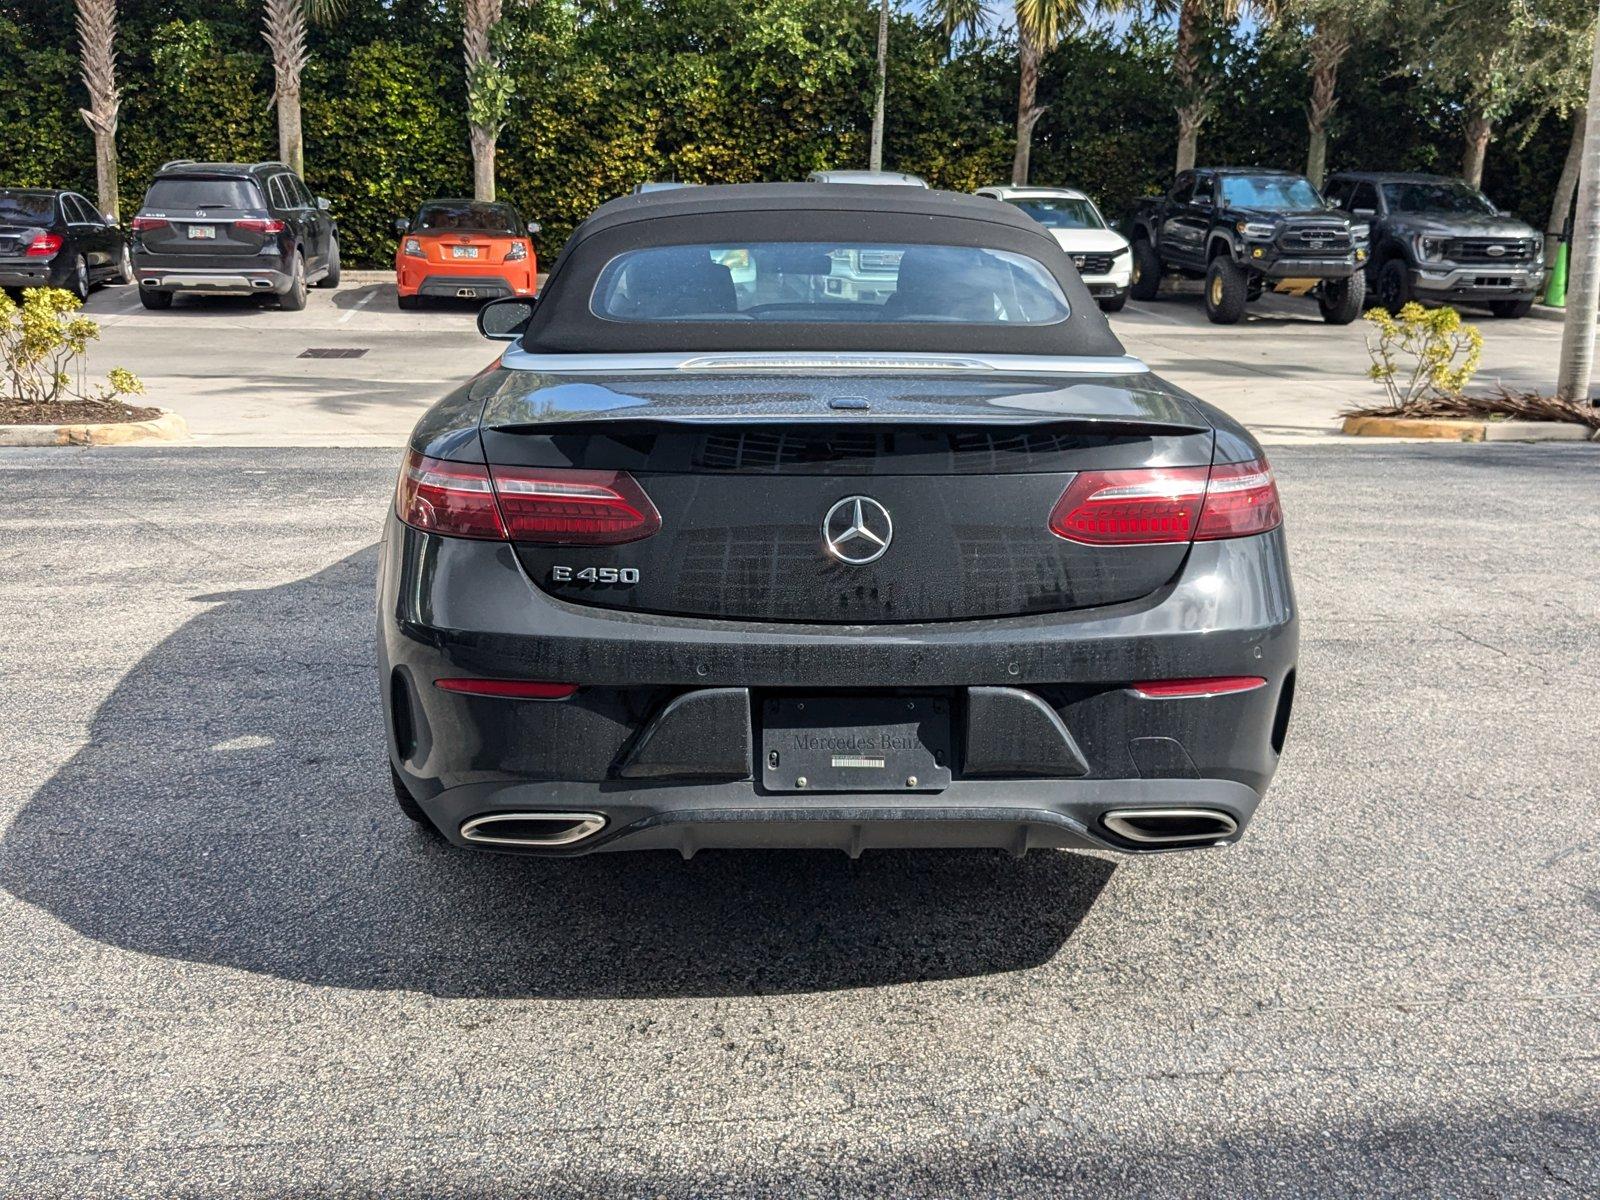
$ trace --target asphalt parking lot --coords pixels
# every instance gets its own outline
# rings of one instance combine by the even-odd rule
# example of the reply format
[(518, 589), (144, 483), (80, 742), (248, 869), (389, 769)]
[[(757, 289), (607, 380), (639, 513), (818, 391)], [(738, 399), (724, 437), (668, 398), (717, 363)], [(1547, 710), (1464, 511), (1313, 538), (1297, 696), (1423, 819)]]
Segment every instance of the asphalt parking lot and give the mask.
[[(413, 313), (397, 310), (393, 281), (371, 272), (332, 290), (312, 289), (306, 310), (290, 314), (260, 307), (251, 297), (181, 298), (171, 311), (147, 312), (131, 287), (109, 287), (92, 294), (87, 311), (102, 323), (103, 337), (90, 356), (94, 371), (124, 365), (146, 380), (151, 401), (180, 411), (200, 444), (238, 446), (399, 446), (423, 409), (497, 356), (495, 346), (476, 337), (472, 306), (448, 304)], [(1245, 323), (1221, 328), (1207, 321), (1197, 285), (1177, 285), (1156, 302), (1131, 303), (1110, 320), (1128, 349), (1161, 374), (1237, 416), (1270, 445), (1334, 437), (1340, 411), (1356, 399), (1381, 395), (1366, 377), (1365, 326), (1329, 327), (1309, 300), (1269, 296), (1250, 306)], [(1553, 383), (1562, 325), (1546, 320), (1498, 321), (1484, 312), (1465, 312), (1487, 339), (1478, 383), (1547, 388)], [(352, 358), (301, 357), (308, 350), (360, 352)]]
[[(393, 482), (393, 450), (171, 449), (1, 452), (0, 804), (0, 1194), (41, 1197), (383, 1196), (1593, 1196), (1600, 1190), (1600, 518), (1594, 503), (1600, 447), (1359, 445), (1278, 447), (1303, 623), (1299, 700), (1283, 768), (1244, 844), (1226, 851), (1124, 861), (1092, 854), (884, 853), (603, 856), (559, 864), (456, 853), (410, 829), (388, 796), (371, 650), (373, 540)], [(423, 359), (448, 375), (460, 314), (385, 315), (394, 396), (345, 395), (351, 422), (399, 420)], [(222, 371), (246, 342), (265, 364), (294, 340), (284, 313), (131, 316), (206, 343)], [(1180, 301), (1120, 321), (1174, 357), (1234, 335), (1191, 326)]]

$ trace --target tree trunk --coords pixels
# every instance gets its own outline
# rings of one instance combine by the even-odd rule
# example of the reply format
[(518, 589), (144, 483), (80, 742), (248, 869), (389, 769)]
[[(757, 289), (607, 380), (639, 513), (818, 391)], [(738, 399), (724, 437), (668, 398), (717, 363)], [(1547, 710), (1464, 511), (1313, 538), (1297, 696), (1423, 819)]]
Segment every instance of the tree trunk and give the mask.
[(279, 77), (276, 90), (276, 99), (279, 151), (279, 159), (290, 166), (297, 175), (304, 176), (303, 145), (301, 126), (301, 99), (299, 78), (297, 74), (294, 79), (289, 80)]
[(1320, 188), (1326, 175), (1327, 126), (1337, 106), (1337, 80), (1339, 68), (1350, 47), (1350, 38), (1346, 31), (1323, 22), (1314, 30), (1309, 47), (1311, 91), (1308, 107), (1308, 150), (1306, 176)]
[(869, 169), (876, 172), (882, 169), (888, 40), (890, 7), (889, 0), (880, 0), (877, 55), (876, 92), (872, 124), (869, 160)]
[[(1579, 403), (1589, 399), (1597, 318), (1600, 308), (1600, 219), (1600, 120), (1588, 121), (1584, 131), (1579, 192), (1570, 253), (1565, 316), (1559, 364), (1557, 396)], [(1591, 64), (1587, 107), (1592, 111), (1600, 110), (1600, 38), (1596, 38)]]
[(301, 132), (301, 75), (308, 60), (305, 0), (266, 0), (263, 19), (263, 36), (270, 49), (274, 69), (275, 89), (273, 101), (277, 114), (279, 159), (303, 177), (303, 144)]
[(1173, 73), (1179, 89), (1181, 101), (1177, 109), (1179, 131), (1176, 171), (1181, 173), (1194, 167), (1197, 150), (1198, 134), (1207, 114), (1208, 87), (1201, 77), (1199, 54), (1203, 0), (1182, 0), (1179, 7), (1176, 51), (1173, 63)]
[(94, 138), (98, 207), (115, 221), (120, 215), (119, 167), (116, 148), (120, 95), (116, 77), (116, 0), (76, 0), (76, 21), (80, 47), (81, 74), (90, 99), (90, 107), (79, 111)]
[(1545, 232), (1546, 264), (1553, 264), (1559, 243), (1566, 231), (1578, 182), (1585, 138), (1587, 109), (1579, 106), (1572, 114), (1572, 132), (1563, 167), (1557, 183)]
[(481, 201), (492, 201), (496, 199), (495, 163), (497, 135), (473, 124), (469, 129), (473, 164), (474, 198)]
[(1465, 142), (1461, 172), (1463, 179), (1473, 187), (1480, 187), (1486, 152), (1492, 130), (1492, 122), (1479, 109), (1469, 117), (1465, 126)]
[(1034, 127), (1047, 108), (1036, 103), (1039, 67), (1042, 53), (1038, 42), (1024, 30), (1019, 30), (1019, 47), (1020, 75), (1016, 130), (1016, 143), (1012, 175), (1012, 186), (1025, 186), (1029, 180), (1031, 153), (1031, 140)]

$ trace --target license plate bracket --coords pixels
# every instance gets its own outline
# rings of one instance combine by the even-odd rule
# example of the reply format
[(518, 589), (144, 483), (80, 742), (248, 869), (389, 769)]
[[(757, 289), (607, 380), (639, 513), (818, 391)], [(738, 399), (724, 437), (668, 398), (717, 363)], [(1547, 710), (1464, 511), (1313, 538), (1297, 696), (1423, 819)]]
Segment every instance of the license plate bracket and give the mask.
[(766, 789), (780, 792), (937, 792), (950, 784), (951, 740), (950, 704), (945, 697), (920, 695), (900, 697), (770, 697), (763, 702), (759, 769)]
[(214, 225), (206, 224), (190, 224), (187, 230), (187, 236), (191, 239), (205, 239), (214, 240), (216, 236), (216, 229)]
[(475, 259), (479, 257), (479, 252), (477, 247), (467, 246), (456, 246), (452, 248), (452, 257), (456, 259)]

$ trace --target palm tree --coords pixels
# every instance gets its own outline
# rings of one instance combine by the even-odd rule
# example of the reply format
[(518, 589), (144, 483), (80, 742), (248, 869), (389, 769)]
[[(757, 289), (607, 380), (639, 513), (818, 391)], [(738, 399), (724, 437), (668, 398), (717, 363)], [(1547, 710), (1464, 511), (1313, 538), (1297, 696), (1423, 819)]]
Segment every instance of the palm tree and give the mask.
[(263, 35), (271, 53), (275, 77), (274, 105), (277, 113), (280, 160), (292, 167), (296, 174), (304, 175), (304, 162), (301, 117), (301, 75), (309, 59), (306, 43), (308, 22), (332, 20), (342, 13), (346, 0), (264, 0)]
[[(1600, 120), (1589, 120), (1584, 130), (1580, 177), (1562, 342), (1560, 351), (1557, 396), (1577, 404), (1589, 400), (1600, 293)], [(1587, 106), (1591, 113), (1600, 113), (1600, 36), (1595, 36), (1592, 53)]]
[(1172, 68), (1180, 98), (1177, 110), (1179, 134), (1175, 171), (1180, 172), (1191, 169), (1195, 162), (1199, 133), (1212, 110), (1211, 98), (1216, 82), (1202, 61), (1207, 26), (1235, 21), (1246, 9), (1253, 10), (1263, 22), (1272, 19), (1279, 6), (1279, 0), (1144, 0), (1142, 6), (1154, 17), (1177, 19), (1176, 42)]
[(872, 124), (869, 158), (869, 170), (876, 171), (882, 170), (882, 155), (884, 131), (884, 113), (886, 98), (887, 51), (889, 28), (890, 0), (880, 0), (878, 30), (876, 74), (876, 92)]
[(1371, 30), (1383, 19), (1391, 0), (1278, 0), (1273, 11), (1278, 32), (1304, 35), (1310, 89), (1307, 108), (1308, 146), (1305, 174), (1320, 187), (1326, 174), (1328, 127), (1338, 104), (1337, 89), (1339, 71), (1361, 32)]
[(497, 34), (503, 15), (503, 0), (462, 0), (463, 44), (466, 68), (469, 135), (473, 164), (474, 196), (480, 200), (493, 201), (496, 194), (495, 169), (496, 144), (508, 113), (513, 91)]
[[(1081, 27), (1096, 11), (1109, 12), (1125, 6), (1122, 0), (1014, 0), (1020, 74), (1012, 182), (1016, 186), (1026, 185), (1029, 176), (1032, 131), (1048, 107), (1036, 103), (1039, 67), (1045, 53), (1060, 42), (1070, 27)], [(983, 0), (937, 0), (935, 11), (940, 15), (946, 35), (950, 37), (963, 30), (970, 34), (976, 33), (990, 19)]]
[(95, 149), (98, 203), (101, 211), (116, 219), (119, 212), (119, 175), (116, 142), (120, 97), (116, 73), (116, 0), (75, 0), (77, 30), (79, 39), (81, 75), (89, 96), (89, 107), (79, 112), (92, 133)]

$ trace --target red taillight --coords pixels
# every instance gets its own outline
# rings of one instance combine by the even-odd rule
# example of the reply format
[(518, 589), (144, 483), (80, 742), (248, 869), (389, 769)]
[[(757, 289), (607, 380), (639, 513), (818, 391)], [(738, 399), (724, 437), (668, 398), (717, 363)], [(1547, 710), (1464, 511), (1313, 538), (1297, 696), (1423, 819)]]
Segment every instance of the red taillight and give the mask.
[(283, 232), (286, 224), (280, 219), (240, 218), (233, 222), (234, 228), (241, 231), (272, 235)]
[(640, 540), (656, 533), (662, 527), (659, 513), (637, 482), (627, 472), (494, 466), (490, 471), (510, 540), (557, 545), (614, 545)]
[(1150, 699), (1194, 698), (1223, 695), (1252, 690), (1265, 685), (1266, 679), (1259, 677), (1205, 677), (1197, 678), (1142, 682), (1129, 685), (1131, 690), (1142, 697)]
[(47, 232), (37, 235), (25, 250), (25, 257), (50, 257), (59, 252), (64, 243), (63, 237), (57, 234)]
[(419, 529), (453, 536), (505, 540), (506, 533), (486, 466), (436, 460), (411, 452), (407, 457), (399, 478), (396, 502), (398, 515), (402, 521)]
[(1242, 464), (1217, 464), (1212, 467), (1203, 510), (1196, 536), (1197, 540), (1213, 540), (1253, 535), (1275, 528), (1282, 523), (1281, 505), (1273, 476), (1264, 458)]
[(547, 700), (565, 699), (576, 692), (578, 686), (571, 684), (517, 680), (465, 678), (445, 678), (434, 680), (435, 687), (459, 694), (494, 697)]
[(660, 514), (635, 480), (627, 472), (495, 466), (492, 470), (486, 466), (443, 461), (409, 452), (401, 472), (396, 497), (397, 513), (406, 524), (431, 532), (454, 536), (560, 545), (615, 545), (647, 538), (661, 528)]
[(168, 227), (170, 223), (167, 219), (158, 217), (136, 216), (132, 222), (132, 229), (136, 232), (148, 231)]
[(1264, 459), (1244, 464), (1219, 464), (1211, 468), (1155, 468), (1080, 472), (1070, 483), (1050, 513), (1049, 528), (1062, 539), (1093, 545), (1160, 544), (1237, 537), (1264, 532), (1281, 524), (1281, 508), (1272, 475)]

